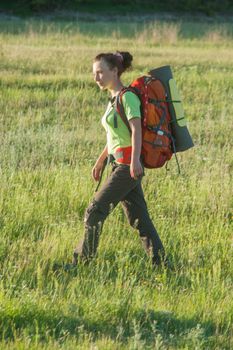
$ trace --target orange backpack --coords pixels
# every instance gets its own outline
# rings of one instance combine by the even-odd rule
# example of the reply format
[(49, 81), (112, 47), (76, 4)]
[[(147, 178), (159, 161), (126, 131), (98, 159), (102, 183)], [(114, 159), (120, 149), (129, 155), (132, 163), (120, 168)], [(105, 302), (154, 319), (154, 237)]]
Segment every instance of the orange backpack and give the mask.
[[(151, 76), (142, 76), (134, 81), (127, 87), (122, 89), (116, 100), (116, 109), (123, 121), (127, 126), (131, 133), (131, 129), (123, 108), (122, 99), (123, 94), (127, 91), (131, 91), (137, 95), (141, 102), (142, 128), (142, 147), (141, 154), (143, 163), (146, 168), (158, 168), (163, 166), (167, 161), (171, 159), (173, 153), (175, 153), (176, 161), (175, 145), (170, 125), (171, 121), (171, 116), (168, 108), (166, 91), (161, 81)], [(180, 171), (178, 161), (177, 161), (179, 173)]]

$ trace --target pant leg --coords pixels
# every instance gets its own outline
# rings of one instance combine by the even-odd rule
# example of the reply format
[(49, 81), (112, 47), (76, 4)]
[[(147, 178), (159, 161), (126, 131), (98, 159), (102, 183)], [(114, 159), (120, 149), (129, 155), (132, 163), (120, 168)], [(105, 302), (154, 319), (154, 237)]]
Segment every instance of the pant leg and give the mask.
[(156, 229), (149, 215), (147, 205), (145, 200), (143, 191), (140, 182), (135, 188), (131, 190), (121, 202), (125, 213), (131, 226), (137, 229), (139, 233), (142, 245), (146, 252), (148, 256), (152, 256), (152, 262), (156, 264), (160, 264), (162, 259), (164, 258), (165, 252), (163, 245)]
[(86, 210), (84, 222), (85, 229), (84, 230), (84, 236), (74, 251), (74, 253), (78, 255), (85, 260), (94, 257), (96, 254), (103, 223), (108, 215), (119, 202), (124, 199), (126, 195), (136, 187), (140, 183), (142, 176), (141, 176), (136, 180), (130, 176), (129, 166), (125, 165), (120, 165), (114, 164), (110, 175), (101, 188), (95, 195), (92, 201)]

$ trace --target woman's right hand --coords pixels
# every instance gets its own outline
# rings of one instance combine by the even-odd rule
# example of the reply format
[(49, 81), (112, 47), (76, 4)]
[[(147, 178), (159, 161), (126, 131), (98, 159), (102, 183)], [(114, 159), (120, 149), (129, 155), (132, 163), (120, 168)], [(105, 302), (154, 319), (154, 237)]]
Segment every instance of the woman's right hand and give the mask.
[(101, 160), (98, 159), (95, 164), (93, 168), (92, 169), (92, 176), (95, 181), (99, 181), (102, 169), (103, 169), (104, 162), (105, 161)]

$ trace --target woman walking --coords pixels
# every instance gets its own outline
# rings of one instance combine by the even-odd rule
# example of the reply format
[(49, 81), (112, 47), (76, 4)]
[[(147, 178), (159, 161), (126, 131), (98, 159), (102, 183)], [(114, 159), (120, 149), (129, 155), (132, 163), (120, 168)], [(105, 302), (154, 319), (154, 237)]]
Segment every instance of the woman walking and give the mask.
[(112, 167), (111, 173), (101, 188), (96, 194), (86, 210), (84, 222), (85, 225), (84, 236), (74, 251), (72, 266), (76, 266), (80, 258), (83, 261), (88, 261), (96, 255), (101, 231), (104, 221), (112, 209), (120, 202), (131, 226), (137, 229), (143, 246), (146, 252), (151, 259), (153, 265), (160, 265), (166, 263), (164, 247), (156, 230), (150, 218), (141, 185), (141, 181), (144, 174), (144, 168), (140, 158), (141, 148), (141, 121), (140, 100), (137, 95), (130, 91), (126, 91), (123, 95), (122, 100), (124, 110), (128, 120), (131, 131), (131, 133), (114, 107), (114, 103), (117, 96), (124, 87), (121, 81), (121, 75), (126, 69), (130, 68), (133, 58), (129, 52), (118, 52), (114, 53), (102, 53), (96, 56), (93, 63), (93, 71), (94, 79), (101, 90), (106, 90), (110, 93), (111, 97), (105, 113), (102, 118), (102, 122), (107, 134), (107, 143), (97, 160), (92, 170), (92, 176), (95, 181), (99, 181), (106, 162), (107, 157), (110, 160)]

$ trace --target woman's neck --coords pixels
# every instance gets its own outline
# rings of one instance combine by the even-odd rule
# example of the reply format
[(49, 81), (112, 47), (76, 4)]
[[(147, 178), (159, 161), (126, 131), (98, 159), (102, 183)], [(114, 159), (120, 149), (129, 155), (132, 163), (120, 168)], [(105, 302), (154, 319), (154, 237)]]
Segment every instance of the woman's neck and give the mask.
[(116, 96), (121, 90), (124, 86), (121, 82), (120, 80), (116, 85), (109, 89), (112, 98)]

